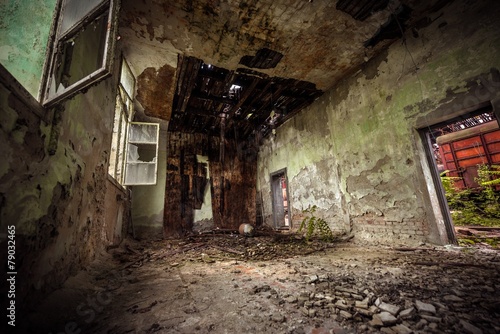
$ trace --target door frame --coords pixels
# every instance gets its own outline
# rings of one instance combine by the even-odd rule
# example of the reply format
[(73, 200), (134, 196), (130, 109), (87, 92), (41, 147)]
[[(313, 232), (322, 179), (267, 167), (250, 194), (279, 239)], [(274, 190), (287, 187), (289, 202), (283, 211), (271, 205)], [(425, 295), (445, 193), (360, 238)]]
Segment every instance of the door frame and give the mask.
[(459, 120), (481, 114), (485, 112), (494, 112), (498, 122), (500, 123), (497, 110), (493, 101), (486, 101), (459, 111), (441, 118), (435, 122), (431, 122), (423, 126), (418, 129), (419, 136), (427, 159), (427, 165), (430, 170), (433, 186), (437, 200), (439, 204), (439, 208), (446, 232), (447, 242), (453, 244), (457, 245), (458, 241), (456, 237), (454, 225), (450, 212), (443, 185), (442, 184), (440, 175), (434, 159), (430, 134), (432, 130)]
[[(292, 225), (291, 212), (290, 207), (291, 207), (290, 203), (291, 203), (289, 194), (290, 190), (287, 174), (287, 168), (285, 167), (274, 172), (270, 173), (270, 179), (271, 195), (271, 199), (273, 214), (273, 224), (275, 229), (280, 229), (287, 230), (291, 229)], [(273, 187), (274, 187), (273, 181), (278, 178), (282, 178), (280, 177), (284, 176), (286, 184), (286, 192), (287, 200), (288, 216), (289, 226), (279, 226), (278, 224), (275, 205), (274, 191)]]
[(427, 159), (427, 164), (430, 172), (435, 193), (439, 206), (439, 210), (445, 227), (447, 242), (448, 243), (457, 245), (458, 243), (454, 229), (454, 225), (452, 221), (447, 199), (446, 198), (444, 188), (441, 182), (441, 178), (432, 153), (432, 148), (429, 131), (431, 127), (427, 128), (419, 129), (419, 134)]

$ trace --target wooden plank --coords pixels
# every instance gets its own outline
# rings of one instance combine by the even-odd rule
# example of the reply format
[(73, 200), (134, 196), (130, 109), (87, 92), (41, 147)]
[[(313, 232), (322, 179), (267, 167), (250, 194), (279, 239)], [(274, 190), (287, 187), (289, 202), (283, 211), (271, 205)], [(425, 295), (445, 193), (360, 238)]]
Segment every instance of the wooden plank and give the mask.
[(187, 80), (183, 81), (183, 85), (182, 90), (184, 91), (184, 95), (182, 99), (181, 107), (179, 109), (179, 113), (184, 113), (186, 109), (190, 99), (196, 80), (202, 61), (198, 59), (190, 57), (185, 76), (187, 76)]
[(480, 136), (473, 136), (473, 137), (462, 139), (452, 142), (453, 148), (456, 150), (471, 148), (477, 147), (481, 145), (481, 141)]
[(250, 85), (244, 88), (244, 92), (239, 101), (234, 105), (230, 111), (229, 115), (230, 119), (234, 114), (245, 102), (254, 92), (254, 90), (257, 85), (260, 81), (260, 79), (254, 76)]
[(487, 133), (484, 134), (485, 141), (488, 143), (491, 143), (500, 142), (500, 130), (496, 130), (498, 131), (494, 131)]
[(459, 161), (458, 163), (460, 167), (468, 167), (475, 166), (479, 164), (484, 164), (486, 159), (484, 158), (486, 157), (475, 157), (477, 158), (473, 158), (465, 160)]
[(466, 149), (458, 150), (455, 152), (457, 160), (466, 160), (470, 158), (481, 157), (485, 157), (485, 161), (487, 161), (484, 148), (482, 145), (480, 146)]
[(491, 131), (499, 128), (497, 121), (493, 121), (484, 124), (467, 129), (460, 131), (454, 132), (438, 137), (435, 141), (440, 145), (441, 145), (462, 139), (465, 139), (479, 134), (480, 133), (490, 132)]

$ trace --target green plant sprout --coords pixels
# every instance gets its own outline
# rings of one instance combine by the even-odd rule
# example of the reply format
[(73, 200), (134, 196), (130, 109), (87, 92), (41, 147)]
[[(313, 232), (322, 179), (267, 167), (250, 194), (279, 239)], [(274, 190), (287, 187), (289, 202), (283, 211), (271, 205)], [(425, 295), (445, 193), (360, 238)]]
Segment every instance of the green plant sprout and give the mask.
[(307, 215), (302, 221), (300, 226), (298, 230), (299, 233), (305, 230), (305, 238), (307, 242), (310, 240), (313, 235), (319, 235), (323, 241), (328, 242), (333, 241), (334, 237), (333, 233), (328, 224), (324, 219), (315, 216), (314, 214), (318, 206), (314, 205), (307, 208), (301, 211)]

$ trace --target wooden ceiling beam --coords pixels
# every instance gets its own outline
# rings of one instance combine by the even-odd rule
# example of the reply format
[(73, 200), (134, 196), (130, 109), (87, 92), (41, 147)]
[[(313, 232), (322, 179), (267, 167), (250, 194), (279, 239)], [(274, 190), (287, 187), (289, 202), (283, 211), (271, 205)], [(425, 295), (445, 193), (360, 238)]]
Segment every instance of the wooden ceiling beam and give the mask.
[(184, 73), (184, 77), (181, 84), (181, 91), (183, 95), (179, 94), (180, 100), (180, 105), (179, 112), (184, 113), (186, 109), (189, 102), (190, 97), (195, 85), (198, 74), (202, 61), (196, 58), (190, 57), (186, 66)]

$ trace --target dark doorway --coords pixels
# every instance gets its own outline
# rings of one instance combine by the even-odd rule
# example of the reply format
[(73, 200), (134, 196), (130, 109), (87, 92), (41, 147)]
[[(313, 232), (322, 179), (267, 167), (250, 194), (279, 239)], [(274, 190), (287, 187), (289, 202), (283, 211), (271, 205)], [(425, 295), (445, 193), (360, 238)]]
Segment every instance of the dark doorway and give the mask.
[(286, 168), (275, 172), (270, 175), (271, 183), (272, 199), (273, 209), (274, 225), (276, 229), (290, 229), (291, 225), (291, 220), (289, 207), (290, 203), (289, 200), (288, 183), (286, 171)]

